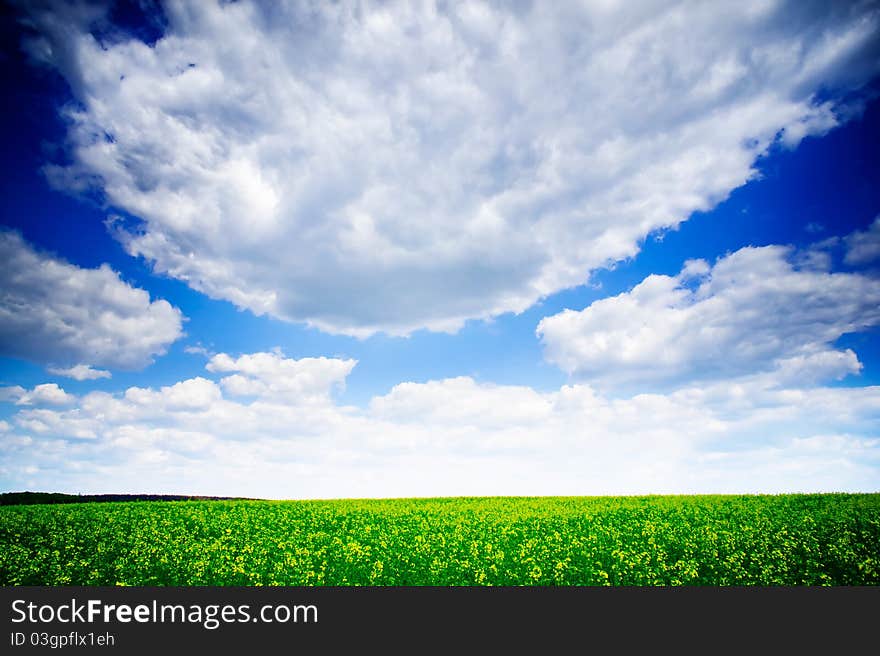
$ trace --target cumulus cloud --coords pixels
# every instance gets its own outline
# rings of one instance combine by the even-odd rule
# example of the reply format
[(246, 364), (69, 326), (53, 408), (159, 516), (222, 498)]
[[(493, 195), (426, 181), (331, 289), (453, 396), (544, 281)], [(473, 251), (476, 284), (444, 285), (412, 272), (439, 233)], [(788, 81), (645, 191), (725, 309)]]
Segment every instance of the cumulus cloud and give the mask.
[(75, 397), (67, 393), (55, 383), (37, 384), (30, 392), (20, 386), (0, 387), (0, 401), (10, 401), (20, 406), (41, 405), (65, 405), (73, 402)]
[(542, 320), (536, 329), (544, 344), (546, 359), (568, 372), (605, 385), (641, 386), (694, 380), (762, 374), (801, 384), (837, 378), (860, 372), (861, 365), (854, 351), (837, 349), (833, 343), (842, 335), (880, 324), (880, 280), (860, 274), (824, 272), (813, 267), (799, 268), (792, 264), (792, 250), (778, 245), (759, 248), (748, 247), (721, 258), (712, 266), (701, 260), (687, 262), (679, 276), (650, 275), (628, 292), (594, 302), (582, 311), (567, 310)]
[(793, 147), (807, 135), (824, 133), (846, 118), (832, 99), (859, 87), (877, 72), (878, 12), (868, 3), (755, 2), (726, 3), (661, 2), (635, 3), (442, 3), (421, 6), (339, 3), (165, 3), (166, 33), (149, 45), (105, 25), (90, 33), (97, 16), (89, 11), (30, 8), (29, 19), (42, 36), (27, 44), (32, 57), (58, 69), (69, 81), (77, 102), (66, 107), (70, 161), (47, 166), (48, 179), (63, 189), (101, 188), (109, 205), (140, 219), (133, 224), (118, 220), (113, 230), (131, 254), (202, 292), (256, 312), (350, 334), (404, 333), (420, 327), (452, 331), (465, 320), (523, 310), (547, 294), (585, 282), (591, 269), (633, 256), (648, 233), (676, 226), (696, 210), (707, 210), (756, 174), (755, 162), (774, 142)]
[(50, 367), (46, 370), (53, 374), (72, 378), (79, 381), (87, 380), (91, 380), (103, 378), (112, 378), (112, 373), (106, 370), (96, 369), (84, 364), (79, 364), (69, 368)]
[(880, 216), (878, 216), (866, 231), (856, 231), (852, 233), (845, 238), (846, 252), (844, 259), (846, 263), (854, 265), (865, 264), (875, 262), (880, 259)]
[(201, 377), (197, 377), (155, 390), (149, 388), (131, 387), (125, 391), (124, 398), (131, 406), (147, 408), (150, 413), (164, 410), (195, 411), (210, 407), (213, 402), (218, 401), (221, 397), (220, 389), (214, 382)]
[(342, 388), (346, 378), (356, 364), (356, 360), (350, 359), (313, 358), (293, 359), (285, 358), (281, 352), (262, 352), (243, 355), (235, 359), (224, 353), (214, 355), (207, 364), (207, 370), (215, 373), (235, 372), (221, 379), (221, 384), (228, 393), (239, 396), (255, 396), (287, 399), (324, 398), (335, 388)]
[(13, 386), (8, 386), (0, 387), (0, 401), (14, 402), (23, 396), (27, 392), (24, 388), (18, 385)]
[[(64, 408), (19, 408), (0, 440), (0, 472), (10, 488), (42, 487), (83, 492), (115, 492), (137, 488), (138, 492), (167, 492), (301, 498), (502, 494), (591, 494), (721, 492), (762, 492), (877, 489), (880, 478), (880, 387), (793, 389), (761, 379), (687, 387), (669, 393), (610, 398), (585, 385), (569, 385), (544, 393), (526, 387), (484, 384), (467, 377), (398, 385), (360, 409), (306, 396), (280, 395), (268, 385), (247, 399), (206, 378), (197, 377), (156, 389), (134, 387), (120, 393), (90, 392)], [(263, 353), (215, 362), (218, 372), (250, 370), (264, 376)]]
[[(127, 285), (107, 264), (95, 269), (84, 269), (35, 250), (16, 233), (0, 231), (0, 315), (0, 355), (27, 359), (37, 362), (63, 364), (76, 362), (130, 369), (145, 366), (153, 356), (165, 353), (167, 346), (182, 335), (182, 313), (164, 300), (151, 301), (147, 291)], [(80, 366), (69, 369), (80, 374), (89, 373)]]

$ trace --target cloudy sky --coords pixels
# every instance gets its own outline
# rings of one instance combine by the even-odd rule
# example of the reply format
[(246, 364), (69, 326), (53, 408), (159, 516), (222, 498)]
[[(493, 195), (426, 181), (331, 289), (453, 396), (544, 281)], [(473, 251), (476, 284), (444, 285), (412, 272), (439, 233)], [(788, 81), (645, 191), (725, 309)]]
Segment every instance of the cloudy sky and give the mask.
[(16, 2), (2, 9), (3, 138), (0, 225), (0, 489), (95, 493), (147, 492), (298, 498), (415, 496), (840, 491), (880, 491), (880, 8), (870, 1), (382, 3), (276, 2)]

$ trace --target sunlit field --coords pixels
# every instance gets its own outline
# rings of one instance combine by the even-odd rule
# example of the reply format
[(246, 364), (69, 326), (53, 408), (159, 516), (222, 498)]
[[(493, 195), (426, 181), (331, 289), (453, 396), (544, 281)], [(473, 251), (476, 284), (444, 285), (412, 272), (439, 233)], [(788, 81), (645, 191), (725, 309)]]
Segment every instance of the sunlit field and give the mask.
[(880, 494), (829, 494), (825, 495), (482, 498), (306, 501), (172, 501), (0, 506), (0, 583), (7, 585), (506, 585), (510, 586), (597, 585), (877, 585), (880, 578)]

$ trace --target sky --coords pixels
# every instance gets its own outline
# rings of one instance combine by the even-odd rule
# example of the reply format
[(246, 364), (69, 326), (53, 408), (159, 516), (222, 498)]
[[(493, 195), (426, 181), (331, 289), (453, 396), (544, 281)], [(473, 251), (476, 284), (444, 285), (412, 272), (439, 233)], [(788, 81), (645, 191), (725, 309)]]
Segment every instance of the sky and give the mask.
[(64, 2), (15, 0), (2, 5), (2, 206), (0, 212), (0, 489), (82, 493), (155, 493), (288, 498), (880, 491), (880, 6), (875, 2), (560, 2), (556, 3)]

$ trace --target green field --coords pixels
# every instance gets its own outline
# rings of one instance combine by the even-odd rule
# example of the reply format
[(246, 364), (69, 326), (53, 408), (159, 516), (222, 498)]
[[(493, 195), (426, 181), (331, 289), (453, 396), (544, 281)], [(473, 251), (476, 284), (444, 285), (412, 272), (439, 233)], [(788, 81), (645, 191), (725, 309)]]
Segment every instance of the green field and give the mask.
[(0, 584), (9, 585), (871, 585), (880, 584), (880, 494), (828, 494), (824, 495), (482, 498), (316, 501), (205, 501), (86, 503), (63, 505), (21, 505), (0, 507)]

